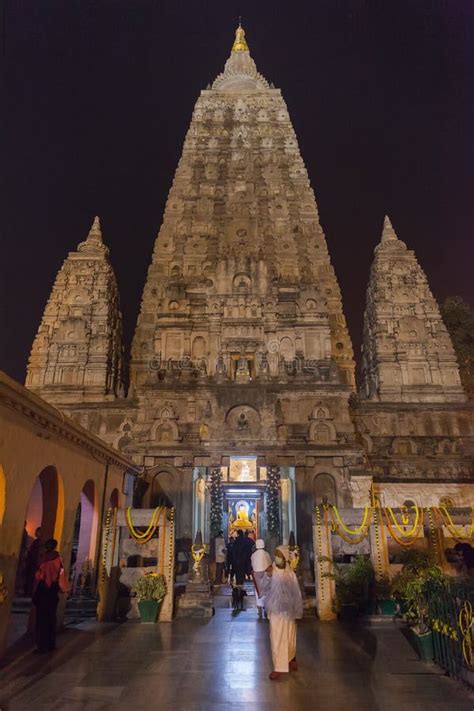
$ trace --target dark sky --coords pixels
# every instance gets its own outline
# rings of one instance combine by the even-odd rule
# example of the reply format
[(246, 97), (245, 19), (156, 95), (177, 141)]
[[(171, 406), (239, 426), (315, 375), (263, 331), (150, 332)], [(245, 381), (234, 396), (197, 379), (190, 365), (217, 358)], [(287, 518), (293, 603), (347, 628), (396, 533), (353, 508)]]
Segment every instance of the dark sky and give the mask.
[(252, 55), (263, 75), (283, 91), (317, 198), (321, 219), (343, 294), (345, 309), (355, 347), (360, 348), (365, 292), (374, 245), (378, 242), (384, 213), (389, 213), (399, 237), (415, 250), (438, 300), (456, 292), (473, 302), (472, 229), (474, 214), (473, 88), (474, 6), (469, 0), (306, 0), (301, 2), (205, 0), (4, 0), (2, 36), (6, 71), (6, 120), (2, 155), (3, 179), (1, 221), (0, 367), (23, 382), (28, 354), (56, 274), (65, 256), (86, 236), (94, 214), (99, 214), (119, 283), (127, 346), (131, 340), (147, 269), (164, 206), (197, 95), (221, 70), (229, 54), (238, 15), (242, 15)]

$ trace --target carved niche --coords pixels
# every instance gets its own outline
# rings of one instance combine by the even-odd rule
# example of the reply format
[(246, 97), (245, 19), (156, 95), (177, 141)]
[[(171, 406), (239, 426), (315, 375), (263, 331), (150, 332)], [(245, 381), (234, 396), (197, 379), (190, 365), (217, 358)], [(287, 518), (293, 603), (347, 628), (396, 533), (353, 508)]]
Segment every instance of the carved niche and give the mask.
[(180, 440), (179, 429), (176, 421), (178, 418), (174, 411), (171, 402), (167, 401), (161, 410), (158, 417), (151, 430), (151, 440), (159, 444), (166, 445), (171, 442), (176, 442)]
[(255, 438), (259, 436), (261, 428), (261, 422), (259, 413), (253, 407), (246, 405), (239, 405), (229, 410), (226, 416), (226, 425), (227, 431), (235, 437), (239, 439)]
[(319, 403), (313, 410), (310, 416), (309, 435), (309, 441), (323, 443), (335, 442), (337, 439), (336, 430), (328, 408)]

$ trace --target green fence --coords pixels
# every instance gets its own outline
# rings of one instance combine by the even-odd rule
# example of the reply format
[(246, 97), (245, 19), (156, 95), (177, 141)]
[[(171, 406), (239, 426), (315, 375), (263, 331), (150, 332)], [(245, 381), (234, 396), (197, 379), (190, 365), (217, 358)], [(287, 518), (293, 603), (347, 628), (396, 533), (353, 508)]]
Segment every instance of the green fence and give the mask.
[(474, 646), (473, 641), (474, 611), (474, 588), (472, 584), (453, 579), (429, 580), (425, 585), (426, 602), (428, 607), (430, 624), (433, 634), (434, 661), (452, 677), (465, 676), (461, 670), (472, 671), (474, 667)]

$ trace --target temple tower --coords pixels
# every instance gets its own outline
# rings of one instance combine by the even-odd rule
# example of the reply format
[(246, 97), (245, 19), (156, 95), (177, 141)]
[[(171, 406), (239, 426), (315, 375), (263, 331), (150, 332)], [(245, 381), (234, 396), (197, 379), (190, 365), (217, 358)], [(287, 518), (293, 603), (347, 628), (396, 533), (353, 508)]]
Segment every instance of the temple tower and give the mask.
[(460, 381), (457, 363), (452, 344), (425, 275), (414, 254), (396, 235), (389, 219), (385, 217), (381, 242), (376, 248), (369, 281), (364, 322), (362, 388), (352, 413), (360, 439), (366, 450), (376, 492), (382, 504), (414, 502), (421, 506), (441, 504), (447, 498), (458, 507), (470, 502), (470, 490), (460, 485), (472, 481), (472, 454), (474, 450), (472, 406), (467, 403)]
[[(130, 425), (127, 452), (164, 482), (172, 500), (180, 500), (181, 531), (187, 530), (183, 502), (193, 499), (193, 526), (205, 526), (205, 478), (214, 467), (223, 467), (225, 485), (230, 487), (236, 459), (241, 458), (242, 481), (254, 481), (258, 491), (264, 491), (264, 473), (268, 467), (279, 467), (285, 504), (283, 538), (298, 525), (298, 536), (309, 542), (312, 505), (325, 485), (332, 490), (331, 498), (350, 505), (355, 478), (365, 475), (363, 448), (357, 443), (347, 401), (354, 389), (353, 351), (343, 312), (339, 287), (330, 259), (315, 200), (284, 98), (257, 70), (240, 26), (223, 72), (198, 97), (168, 199), (149, 268), (132, 348), (129, 400)], [(367, 497), (370, 484), (361, 485)]]
[(157, 238), (145, 288), (132, 351), (131, 381), (138, 392), (157, 375), (150, 368), (150, 362), (167, 363), (170, 370), (185, 359), (192, 368), (204, 358), (207, 376), (215, 376), (218, 367), (225, 367), (228, 377), (234, 380), (241, 352), (245, 353), (251, 378), (257, 377), (258, 360), (263, 358), (270, 377), (279, 377), (282, 363), (296, 359), (335, 366), (344, 383), (354, 384), (354, 366), (352, 348), (342, 309), (341, 294), (329, 256), (314, 197), (284, 99), (278, 89), (272, 88), (257, 70), (240, 27), (223, 73), (199, 95), (167, 202), (163, 222)]
[(458, 365), (450, 337), (442, 320), (438, 306), (430, 290), (426, 277), (413, 252), (397, 237), (388, 217), (385, 217), (381, 241), (375, 250), (375, 257), (371, 270), (364, 321), (363, 362), (363, 378), (365, 393), (368, 398), (394, 402), (463, 402), (466, 398), (460, 381)]
[(122, 387), (122, 330), (118, 291), (115, 275), (108, 259), (109, 250), (103, 242), (99, 218), (95, 218), (87, 238), (77, 246), (77, 251), (69, 253), (57, 276), (31, 350), (27, 372), (26, 385), (47, 400), (60, 406), (70, 403), (99, 402), (114, 398)]

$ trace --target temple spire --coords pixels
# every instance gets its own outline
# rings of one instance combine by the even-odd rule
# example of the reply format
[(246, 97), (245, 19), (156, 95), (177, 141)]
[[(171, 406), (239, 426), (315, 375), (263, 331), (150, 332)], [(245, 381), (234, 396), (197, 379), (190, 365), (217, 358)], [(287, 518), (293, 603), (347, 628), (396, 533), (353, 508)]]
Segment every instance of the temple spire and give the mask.
[(212, 89), (238, 91), (260, 91), (270, 89), (269, 85), (265, 78), (258, 73), (255, 63), (250, 54), (250, 50), (245, 37), (245, 31), (242, 26), (239, 19), (239, 24), (235, 32), (235, 38), (230, 55), (225, 65), (224, 72), (218, 76), (212, 85)]
[(382, 234), (381, 242), (386, 242), (392, 240), (396, 240), (398, 239), (394, 229), (388, 216), (385, 215)]
[(99, 216), (95, 216), (92, 225), (88, 234), (87, 241), (91, 240), (96, 241), (102, 242), (102, 235), (100, 221)]
[(245, 38), (245, 30), (242, 28), (240, 18), (239, 19), (239, 25), (235, 32), (235, 39), (232, 48), (232, 52), (249, 52), (249, 48)]
[(80, 252), (108, 253), (108, 249), (103, 242), (99, 216), (95, 216), (87, 237), (85, 241), (81, 242), (78, 246), (77, 251)]

